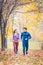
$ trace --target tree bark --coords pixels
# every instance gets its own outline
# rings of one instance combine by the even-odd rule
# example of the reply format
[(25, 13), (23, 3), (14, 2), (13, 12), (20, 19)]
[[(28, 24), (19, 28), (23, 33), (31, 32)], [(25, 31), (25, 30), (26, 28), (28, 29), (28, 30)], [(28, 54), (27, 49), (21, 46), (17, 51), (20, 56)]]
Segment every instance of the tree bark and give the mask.
[(1, 49), (4, 50), (5, 50), (5, 30), (3, 21), (1, 19)]
[[(0, 14), (0, 24), (1, 36), (1, 49), (4, 50), (5, 50), (6, 47), (7, 49), (7, 44), (5, 36), (6, 34), (6, 24), (4, 23), (6, 20), (4, 22), (2, 15), (2, 14), (1, 12)], [(2, 9), (1, 11), (2, 13)]]

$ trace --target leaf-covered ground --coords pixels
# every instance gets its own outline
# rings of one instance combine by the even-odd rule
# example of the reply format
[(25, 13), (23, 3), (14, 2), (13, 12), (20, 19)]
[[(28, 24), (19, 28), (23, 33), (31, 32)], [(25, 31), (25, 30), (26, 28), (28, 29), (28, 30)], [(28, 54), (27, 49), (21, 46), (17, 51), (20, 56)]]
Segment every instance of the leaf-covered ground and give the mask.
[(29, 50), (29, 51), (28, 55), (26, 55), (24, 56), (21, 52), (17, 55), (14, 54), (13, 50), (7, 50), (2, 52), (0, 49), (0, 65), (43, 65), (43, 50)]

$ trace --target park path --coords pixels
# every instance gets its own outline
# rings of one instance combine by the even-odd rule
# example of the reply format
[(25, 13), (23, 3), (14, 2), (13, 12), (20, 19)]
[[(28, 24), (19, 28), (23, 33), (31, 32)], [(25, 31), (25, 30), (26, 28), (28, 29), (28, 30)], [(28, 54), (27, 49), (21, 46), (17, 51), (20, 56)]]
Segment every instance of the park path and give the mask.
[(29, 50), (29, 51), (28, 55), (26, 55), (24, 56), (21, 52), (17, 55), (14, 54), (13, 50), (7, 50), (2, 52), (0, 49), (0, 65), (43, 65), (43, 50)]

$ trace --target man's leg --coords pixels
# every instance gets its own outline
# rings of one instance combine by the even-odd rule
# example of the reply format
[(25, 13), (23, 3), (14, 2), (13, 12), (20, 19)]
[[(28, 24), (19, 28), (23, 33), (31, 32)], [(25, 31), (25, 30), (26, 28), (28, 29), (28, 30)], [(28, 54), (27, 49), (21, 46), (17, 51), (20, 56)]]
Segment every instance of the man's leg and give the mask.
[(26, 45), (26, 54), (28, 54), (28, 42)]
[(23, 53), (25, 56), (25, 43), (23, 43)]

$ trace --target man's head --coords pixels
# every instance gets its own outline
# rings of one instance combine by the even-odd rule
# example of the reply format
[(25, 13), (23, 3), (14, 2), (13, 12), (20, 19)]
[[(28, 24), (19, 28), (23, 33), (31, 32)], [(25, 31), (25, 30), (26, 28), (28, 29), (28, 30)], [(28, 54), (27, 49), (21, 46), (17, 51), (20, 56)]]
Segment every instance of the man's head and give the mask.
[(23, 31), (26, 32), (27, 30), (27, 28), (25, 27), (23, 27)]

